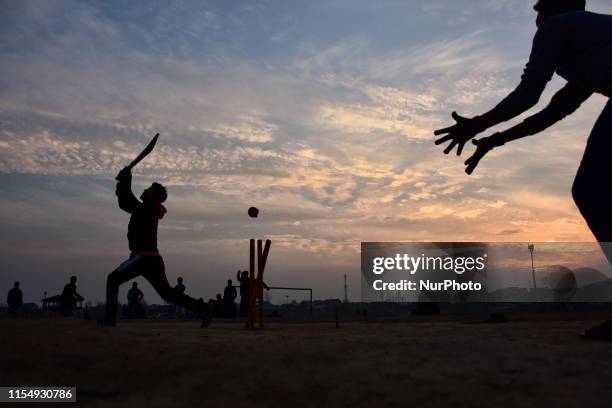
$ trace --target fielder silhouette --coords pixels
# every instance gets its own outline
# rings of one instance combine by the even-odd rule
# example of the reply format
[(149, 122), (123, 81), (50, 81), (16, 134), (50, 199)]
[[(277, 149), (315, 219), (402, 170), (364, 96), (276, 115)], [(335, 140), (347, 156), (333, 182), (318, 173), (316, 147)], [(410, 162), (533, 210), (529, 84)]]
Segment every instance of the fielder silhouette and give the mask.
[(17, 312), (19, 308), (23, 305), (23, 296), (22, 292), (20, 288), (20, 282), (16, 281), (13, 288), (8, 292), (7, 299), (7, 304), (9, 307), (9, 317), (13, 317), (13, 318), (17, 317)]
[(128, 292), (127, 297), (128, 303), (127, 310), (127, 314), (131, 317), (144, 317), (145, 313), (144, 308), (142, 302), (144, 298), (144, 294), (138, 287), (137, 282), (133, 282), (132, 287)]
[[(612, 96), (612, 16), (585, 11), (585, 0), (539, 0), (535, 5), (537, 30), (533, 42), (531, 54), (518, 87), (492, 110), (480, 116), (467, 118), (452, 112), (456, 125), (435, 131), (435, 135), (446, 135), (436, 140), (435, 144), (450, 142), (443, 152), (447, 154), (457, 147), (457, 156), (461, 155), (465, 143), (487, 129), (517, 116), (535, 105), (555, 72), (568, 81), (555, 95), (544, 109), (507, 130), (472, 141), (476, 148), (474, 154), (465, 161), (467, 175), (471, 174), (484, 156), (493, 149), (513, 140), (539, 133), (572, 113), (595, 92), (608, 97)], [(612, 102), (608, 101), (590, 134), (584, 154), (572, 187), (572, 193), (574, 201), (603, 250), (608, 260), (612, 265), (612, 249), (608, 243), (612, 241), (612, 185), (607, 181), (612, 173)]]
[(61, 295), (61, 312), (66, 316), (71, 315), (73, 310), (75, 307), (77, 302), (83, 301), (84, 299), (81, 295), (77, 293), (77, 289), (76, 285), (77, 277), (71, 275), (69, 283), (65, 285)]
[(116, 178), (118, 180), (116, 191), (119, 207), (131, 215), (128, 227), (128, 234), (129, 248), (131, 252), (130, 257), (118, 267), (108, 276), (106, 290), (106, 311), (105, 318), (99, 322), (114, 327), (116, 322), (118, 289), (120, 285), (139, 276), (143, 276), (166, 302), (182, 306), (198, 314), (203, 316), (202, 327), (206, 327), (210, 324), (211, 314), (210, 306), (201, 299), (197, 299), (190, 297), (170, 286), (165, 273), (164, 263), (157, 247), (157, 237), (158, 221), (166, 214), (166, 209), (162, 204), (167, 198), (166, 189), (160, 184), (154, 183), (142, 193), (140, 202), (133, 194), (131, 188), (132, 173), (130, 167), (124, 167)]

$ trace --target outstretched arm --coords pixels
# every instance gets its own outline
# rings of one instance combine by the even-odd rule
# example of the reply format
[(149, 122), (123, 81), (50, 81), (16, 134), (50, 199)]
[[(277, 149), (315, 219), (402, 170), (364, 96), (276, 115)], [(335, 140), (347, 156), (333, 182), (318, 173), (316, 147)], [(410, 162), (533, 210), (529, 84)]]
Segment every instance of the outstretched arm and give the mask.
[(516, 117), (537, 104), (543, 91), (555, 72), (561, 50), (565, 41), (565, 35), (564, 28), (555, 21), (549, 21), (538, 30), (534, 38), (531, 54), (522, 76), (520, 84), (501, 102), (494, 108), (485, 114), (471, 118), (462, 117), (453, 111), (453, 117), (457, 123), (453, 126), (435, 131), (434, 135), (446, 135), (435, 141), (437, 145), (449, 141), (451, 142), (443, 152), (447, 154), (457, 145), (457, 155), (460, 155), (465, 143), (487, 129)]
[(495, 134), (472, 142), (478, 147), (476, 151), (466, 162), (466, 173), (471, 174), (482, 157), (495, 147), (499, 147), (510, 141), (539, 133), (577, 110), (579, 106), (591, 96), (592, 92), (578, 87), (568, 82), (564, 87), (555, 94), (546, 108), (515, 126), (503, 132)]
[(131, 184), (132, 176), (131, 171), (128, 167), (124, 167), (119, 173), (116, 178), (118, 181), (116, 187), (116, 194), (118, 198), (118, 204), (120, 208), (129, 213), (133, 213), (141, 206), (141, 202), (136, 198), (132, 192), (131, 188)]
[(518, 87), (500, 103), (494, 108), (485, 114), (471, 118), (462, 117), (455, 112), (451, 115), (456, 122), (453, 126), (434, 131), (435, 136), (444, 135), (435, 141), (436, 146), (437, 145), (450, 141), (449, 145), (445, 148), (444, 153), (448, 155), (457, 145), (457, 155), (460, 156), (464, 146), (468, 141), (487, 129), (509, 120), (521, 114), (535, 105), (536, 105), (548, 81), (525, 78), (525, 75)]
[(541, 95), (545, 88), (548, 80), (537, 78), (525, 78), (525, 75), (523, 79), (516, 89), (494, 108), (488, 112), (473, 119), (478, 122), (480, 128), (485, 130), (503, 122), (513, 119), (523, 113), (537, 104)]

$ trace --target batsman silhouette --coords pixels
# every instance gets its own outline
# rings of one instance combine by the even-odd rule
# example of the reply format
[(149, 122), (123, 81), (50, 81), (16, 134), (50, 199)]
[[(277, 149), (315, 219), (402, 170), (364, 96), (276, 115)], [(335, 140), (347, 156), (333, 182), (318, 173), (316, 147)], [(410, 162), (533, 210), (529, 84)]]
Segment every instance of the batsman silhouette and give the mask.
[[(467, 174), (471, 174), (481, 160), (489, 151), (510, 141), (539, 133), (572, 113), (595, 92), (608, 97), (612, 96), (612, 16), (585, 11), (585, 0), (539, 0), (534, 7), (538, 29), (533, 40), (532, 51), (518, 87), (491, 111), (469, 119), (452, 112), (456, 125), (435, 131), (435, 135), (445, 135), (435, 141), (436, 145), (450, 142), (443, 152), (447, 154), (457, 147), (457, 156), (461, 155), (465, 143), (487, 129), (517, 116), (534, 106), (555, 72), (568, 81), (555, 95), (544, 109), (515, 126), (490, 136), (472, 140), (477, 149), (465, 162)], [(602, 248), (608, 260), (612, 265), (612, 247), (603, 244), (612, 242), (612, 184), (608, 181), (612, 171), (612, 102), (608, 101), (590, 134), (584, 154), (572, 187), (573, 199)]]

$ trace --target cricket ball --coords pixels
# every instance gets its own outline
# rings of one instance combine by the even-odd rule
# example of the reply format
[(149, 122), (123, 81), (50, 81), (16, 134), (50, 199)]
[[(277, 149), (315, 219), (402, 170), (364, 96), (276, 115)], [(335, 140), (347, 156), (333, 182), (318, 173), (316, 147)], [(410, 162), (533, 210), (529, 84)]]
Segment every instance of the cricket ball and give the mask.
[(248, 210), (248, 215), (252, 218), (257, 218), (259, 213), (259, 210), (255, 207), (250, 207)]

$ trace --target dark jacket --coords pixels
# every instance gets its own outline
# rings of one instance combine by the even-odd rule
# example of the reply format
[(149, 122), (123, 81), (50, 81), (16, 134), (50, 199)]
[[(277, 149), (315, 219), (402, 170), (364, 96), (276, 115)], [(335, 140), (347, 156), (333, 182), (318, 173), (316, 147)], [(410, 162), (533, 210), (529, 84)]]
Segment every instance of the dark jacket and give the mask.
[(133, 303), (140, 303), (144, 296), (143, 292), (139, 289), (131, 288), (128, 292), (127, 296), (128, 302)]
[(224, 301), (232, 303), (236, 299), (237, 295), (237, 293), (236, 289), (232, 286), (226, 286), (224, 290), (224, 298), (223, 296)]
[(242, 277), (241, 273), (237, 273), (237, 279), (240, 283), (240, 294), (241, 298), (243, 298), (248, 297), (249, 293), (249, 288), (250, 278), (248, 277), (242, 278)]
[(83, 297), (79, 294), (78, 294), (76, 290), (77, 290), (76, 285), (72, 283), (67, 283), (69, 284), (66, 284), (63, 290), (61, 295), (62, 299), (62, 301), (66, 301), (70, 302), (78, 300), (83, 300)]
[(18, 288), (15, 287), (10, 290), (9, 290), (7, 298), (7, 304), (11, 307), (15, 308), (21, 306), (23, 302), (22, 299), (22, 291)]
[(131, 252), (144, 251), (157, 251), (157, 236), (158, 220), (162, 219), (167, 210), (160, 204), (146, 204), (138, 200), (131, 191), (131, 181), (119, 181), (116, 186), (116, 194), (118, 198), (119, 207), (132, 215), (128, 225), (128, 234), (129, 248)]

